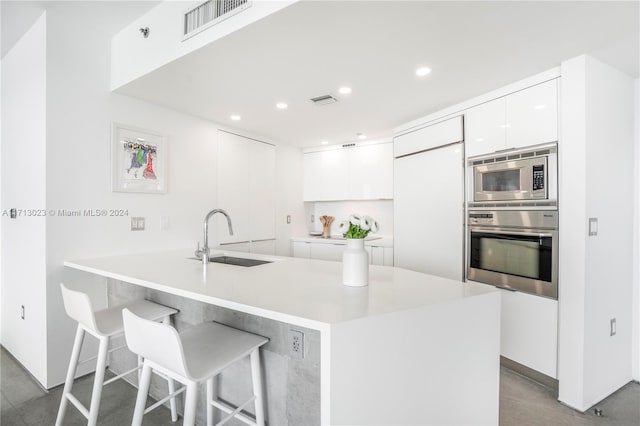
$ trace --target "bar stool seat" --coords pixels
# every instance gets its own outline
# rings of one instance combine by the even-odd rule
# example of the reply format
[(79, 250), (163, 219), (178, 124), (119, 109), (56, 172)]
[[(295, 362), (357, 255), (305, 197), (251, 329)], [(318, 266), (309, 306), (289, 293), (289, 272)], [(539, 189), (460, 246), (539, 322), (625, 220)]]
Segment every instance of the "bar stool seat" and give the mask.
[[(170, 316), (178, 312), (176, 309), (145, 300), (138, 300), (125, 304), (98, 311), (93, 311), (91, 302), (87, 294), (67, 288), (64, 284), (60, 284), (67, 315), (78, 322), (74, 344), (56, 422), (56, 426), (62, 426), (68, 402), (72, 403), (87, 419), (89, 425), (96, 425), (103, 386), (134, 372), (142, 369), (142, 359), (138, 357), (138, 366), (104, 382), (104, 376), (108, 353), (127, 347), (125, 345), (108, 350), (110, 339), (124, 333), (124, 326), (122, 316), (123, 309), (128, 309), (141, 317), (154, 321), (161, 321), (166, 324), (170, 324)], [(71, 393), (76, 372), (78, 365), (97, 358), (97, 362), (90, 405), (89, 410)], [(99, 339), (98, 356), (82, 361), (78, 361), (84, 339), (85, 332)], [(172, 421), (177, 421), (175, 398), (171, 400)], [(170, 396), (174, 392), (174, 382), (169, 377), (168, 382)]]
[[(264, 425), (264, 408), (260, 365), (259, 348), (268, 342), (267, 338), (214, 322), (206, 322), (191, 328), (179, 334), (173, 327), (146, 320), (138, 316), (130, 310), (124, 308), (123, 313), (126, 341), (131, 351), (140, 355), (144, 358), (142, 377), (139, 387), (132, 425), (141, 425), (144, 414), (153, 408), (145, 410), (145, 403), (148, 391), (151, 370), (157, 370), (185, 384), (186, 389), (183, 425), (194, 425), (195, 418), (198, 384), (206, 381), (207, 393), (207, 425), (213, 425), (213, 406), (229, 414), (217, 424), (222, 425), (234, 417), (250, 425)], [(252, 378), (253, 396), (239, 406), (233, 406), (213, 398), (214, 378), (226, 368), (247, 356), (250, 357)], [(254, 420), (240, 411), (251, 402), (255, 403), (256, 420)]]

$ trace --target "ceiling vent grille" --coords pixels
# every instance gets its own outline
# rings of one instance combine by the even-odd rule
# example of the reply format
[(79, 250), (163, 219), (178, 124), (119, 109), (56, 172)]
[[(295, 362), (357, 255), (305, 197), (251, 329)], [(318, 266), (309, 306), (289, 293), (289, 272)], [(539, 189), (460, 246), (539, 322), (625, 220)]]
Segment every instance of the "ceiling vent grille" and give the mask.
[(183, 41), (204, 30), (246, 9), (251, 6), (252, 0), (208, 0), (184, 13)]
[(325, 105), (337, 102), (338, 100), (334, 97), (331, 95), (324, 95), (316, 97), (310, 99), (314, 104), (319, 105)]

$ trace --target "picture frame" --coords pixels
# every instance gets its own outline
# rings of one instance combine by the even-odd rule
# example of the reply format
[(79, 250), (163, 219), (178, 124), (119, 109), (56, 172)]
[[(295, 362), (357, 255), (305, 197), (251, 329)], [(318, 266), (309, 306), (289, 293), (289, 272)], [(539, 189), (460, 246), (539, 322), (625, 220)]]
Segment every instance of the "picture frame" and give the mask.
[(112, 123), (111, 153), (112, 183), (112, 192), (143, 193), (150, 193), (163, 194), (167, 192), (166, 163), (167, 159), (165, 138), (156, 132), (118, 123)]

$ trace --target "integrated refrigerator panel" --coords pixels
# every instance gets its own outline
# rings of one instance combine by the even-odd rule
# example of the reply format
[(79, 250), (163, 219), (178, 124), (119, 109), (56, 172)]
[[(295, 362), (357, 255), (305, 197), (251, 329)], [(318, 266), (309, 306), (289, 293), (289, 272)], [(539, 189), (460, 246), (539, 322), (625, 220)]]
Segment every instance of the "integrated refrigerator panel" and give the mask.
[(463, 144), (459, 143), (395, 159), (394, 166), (395, 193), (394, 198), (394, 266), (461, 281), (464, 275), (464, 179)]

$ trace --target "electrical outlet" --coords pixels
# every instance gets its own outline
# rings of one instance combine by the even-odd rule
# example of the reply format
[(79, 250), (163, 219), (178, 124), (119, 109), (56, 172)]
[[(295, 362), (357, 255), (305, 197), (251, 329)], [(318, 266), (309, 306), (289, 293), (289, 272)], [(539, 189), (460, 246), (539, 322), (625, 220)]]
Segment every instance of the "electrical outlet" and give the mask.
[(286, 219), (286, 223), (289, 224), (291, 224), (291, 215), (287, 215)]
[(312, 214), (311, 217), (311, 223), (314, 224), (315, 222), (315, 215)]
[(290, 329), (289, 332), (289, 350), (291, 358), (304, 359), (304, 334), (302, 331)]
[(612, 318), (610, 321), (610, 336), (612, 336), (616, 335), (617, 330), (616, 329), (616, 318)]
[(21, 305), (20, 315), (22, 320), (25, 320), (25, 306), (23, 305)]

